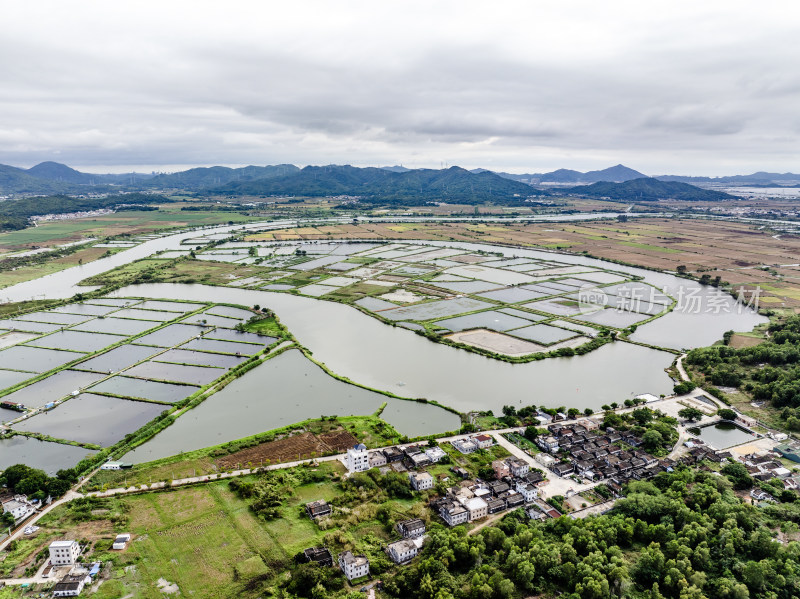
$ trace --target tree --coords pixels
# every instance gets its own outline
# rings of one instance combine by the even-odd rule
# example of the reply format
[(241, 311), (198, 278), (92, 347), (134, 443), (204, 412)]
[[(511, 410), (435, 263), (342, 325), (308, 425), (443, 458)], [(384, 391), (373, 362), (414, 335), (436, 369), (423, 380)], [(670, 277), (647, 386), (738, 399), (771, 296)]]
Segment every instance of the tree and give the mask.
[(701, 419), (704, 414), (698, 409), (691, 407), (687, 407), (678, 411), (678, 416), (682, 418), (686, 419), (690, 421), (697, 421)]
[(587, 408), (584, 409), (584, 415), (588, 417), (589, 416), (591, 416), (594, 412), (592, 409), (587, 407)]
[(727, 463), (721, 470), (721, 473), (725, 475), (733, 484), (735, 489), (743, 490), (744, 489), (751, 488), (755, 482), (744, 465), (738, 462)]
[(527, 426), (524, 432), (524, 437), (532, 442), (536, 442), (539, 435), (539, 430), (534, 426)]
[(718, 410), (717, 414), (721, 419), (733, 421), (737, 419), (737, 414), (734, 410), (726, 408)]
[(575, 418), (580, 414), (580, 410), (576, 408), (569, 408), (567, 412), (567, 414), (571, 420)]
[(687, 394), (694, 390), (696, 386), (693, 382), (689, 381), (683, 381), (676, 384), (673, 389), (674, 393), (678, 395), (682, 395)]
[(664, 438), (661, 433), (654, 429), (649, 429), (642, 435), (642, 442), (644, 447), (649, 451), (654, 451), (660, 449), (664, 444)]

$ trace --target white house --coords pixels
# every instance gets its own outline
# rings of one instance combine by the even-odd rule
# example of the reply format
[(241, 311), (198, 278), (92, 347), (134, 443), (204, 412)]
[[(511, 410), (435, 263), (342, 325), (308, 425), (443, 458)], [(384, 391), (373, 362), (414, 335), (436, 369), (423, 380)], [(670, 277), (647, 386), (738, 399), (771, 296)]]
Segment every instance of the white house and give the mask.
[(469, 515), (469, 511), (459, 503), (451, 501), (447, 501), (442, 504), (440, 508), (440, 515), (449, 526), (454, 526), (468, 522)]
[(469, 454), (475, 452), (478, 448), (477, 444), (473, 441), (468, 439), (464, 439), (458, 440), (451, 441), (452, 446), (456, 449), (463, 454)]
[(491, 436), (483, 434), (472, 437), (472, 441), (476, 444), (479, 449), (486, 449), (490, 448), (493, 444), (493, 439)]
[(346, 459), (346, 466), (350, 472), (359, 472), (368, 470), (370, 468), (368, 451), (364, 444), (359, 444), (347, 450)]
[(518, 458), (507, 458), (506, 463), (510, 469), (510, 473), (515, 477), (522, 477), (529, 473), (530, 468), (529, 464), (525, 460)]
[(80, 553), (80, 546), (76, 541), (72, 540), (53, 541), (49, 546), (50, 560), (54, 566), (71, 565), (75, 564)]
[(474, 497), (462, 501), (462, 504), (469, 514), (468, 519), (472, 521), (480, 519), (488, 515), (488, 505), (486, 501), (479, 497)]
[(26, 496), (21, 495), (17, 495), (12, 498), (8, 498), (2, 502), (2, 509), (3, 513), (11, 513), (16, 521), (18, 521), (32, 514), (35, 510), (34, 506), (29, 503)]
[(558, 440), (552, 436), (546, 437), (539, 437), (536, 442), (542, 450), (552, 453), (558, 452), (559, 447)]
[(535, 460), (547, 468), (548, 468), (557, 462), (557, 459), (552, 456), (545, 453), (539, 453), (534, 456)]
[(53, 597), (72, 597), (79, 596), (86, 584), (91, 582), (91, 577), (86, 574), (68, 574), (53, 587)]
[(118, 550), (123, 550), (127, 547), (127, 543), (131, 540), (131, 533), (122, 533), (124, 534), (117, 535), (111, 549)]
[(538, 492), (535, 486), (529, 483), (522, 481), (517, 481), (516, 486), (516, 491), (520, 493), (524, 498), (526, 503), (530, 503), (536, 499), (538, 495)]
[(424, 450), (424, 452), (431, 461), (431, 462), (436, 463), (440, 461), (446, 454), (440, 447), (436, 446)]
[(432, 475), (426, 472), (421, 472), (419, 473), (409, 473), (409, 480), (412, 487), (415, 491), (420, 491), (433, 488), (434, 484), (434, 479)]
[(414, 558), (418, 553), (425, 538), (424, 536), (411, 539), (405, 539), (391, 543), (387, 547), (387, 552), (389, 556), (395, 563), (400, 564), (407, 562)]
[(369, 574), (369, 560), (363, 555), (355, 556), (350, 550), (339, 554), (338, 562), (341, 569), (347, 579), (351, 581)]

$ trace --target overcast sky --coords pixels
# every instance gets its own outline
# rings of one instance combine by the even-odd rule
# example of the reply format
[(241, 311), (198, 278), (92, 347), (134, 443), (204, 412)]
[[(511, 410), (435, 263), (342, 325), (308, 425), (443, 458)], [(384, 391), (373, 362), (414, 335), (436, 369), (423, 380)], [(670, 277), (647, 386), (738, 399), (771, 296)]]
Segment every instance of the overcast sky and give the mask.
[(330, 164), (481, 167), (514, 172), (540, 172), (562, 167), (586, 170), (623, 163), (648, 174), (735, 174), (763, 170), (800, 172), (800, 7), (795, 0), (779, 2), (646, 1), (459, 2), (344, 2), (56, 1), (3, 2), (0, 18), (0, 163), (27, 166), (51, 159), (88, 171), (175, 170), (198, 165)]

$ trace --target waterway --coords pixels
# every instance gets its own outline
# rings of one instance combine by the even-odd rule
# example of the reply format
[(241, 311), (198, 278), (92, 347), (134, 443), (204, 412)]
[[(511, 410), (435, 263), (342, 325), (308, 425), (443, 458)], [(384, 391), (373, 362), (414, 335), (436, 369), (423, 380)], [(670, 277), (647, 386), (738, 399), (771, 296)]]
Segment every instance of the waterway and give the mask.
[(333, 379), (298, 350), (289, 350), (255, 368), (180, 417), (175, 423), (138, 448), (123, 457), (124, 461), (139, 463), (223, 443), (295, 423), (310, 418), (335, 415), (339, 416), (366, 415), (376, 412), (384, 402), (388, 404), (381, 416), (402, 434), (412, 436), (425, 435), (457, 430), (460, 426), (460, 419), (457, 415), (432, 405), (389, 398), (381, 394)]

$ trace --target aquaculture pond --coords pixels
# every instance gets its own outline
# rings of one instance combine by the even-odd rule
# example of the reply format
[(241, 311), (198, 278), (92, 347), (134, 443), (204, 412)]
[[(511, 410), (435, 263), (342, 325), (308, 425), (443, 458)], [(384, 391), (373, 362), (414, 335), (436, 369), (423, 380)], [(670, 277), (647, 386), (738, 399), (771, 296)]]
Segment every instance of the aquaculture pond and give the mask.
[[(2, 397), (2, 401), (9, 401), (17, 403), (21, 403), (27, 407), (41, 407), (50, 402), (61, 399), (94, 383), (106, 376), (98, 373), (72, 370), (64, 370)], [(20, 415), (4, 410), (0, 414), (0, 418), (8, 420)]]
[(105, 373), (109, 373), (118, 371), (133, 365), (159, 352), (164, 351), (161, 348), (131, 344), (127, 344), (116, 348), (75, 365), (75, 369), (86, 370)]
[(81, 447), (45, 441), (22, 436), (14, 436), (6, 439), (0, 439), (0, 470), (4, 470), (10, 466), (22, 463), (31, 467), (44, 470), (49, 476), (54, 476), (58, 470), (70, 468), (83, 459), (98, 452)]
[(179, 418), (176, 422), (140, 447), (122, 458), (126, 461), (140, 463), (233, 440), (322, 415), (363, 415), (374, 413), (385, 401), (389, 404), (382, 416), (400, 432), (412, 436), (422, 435), (458, 429), (461, 423), (458, 416), (433, 405), (397, 400), (332, 378), (296, 350), (289, 350), (255, 368)]
[(725, 449), (758, 439), (758, 436), (731, 422), (724, 421), (719, 423), (704, 426), (699, 428), (699, 437), (705, 442), (717, 450), (721, 450)]
[(141, 363), (126, 371), (125, 375), (163, 381), (171, 381), (201, 385), (207, 384), (222, 376), (228, 371), (224, 368), (170, 364), (150, 361)]
[(128, 434), (138, 429), (164, 411), (168, 407), (157, 404), (96, 395), (89, 393), (83, 393), (61, 404), (52, 410), (35, 415), (14, 426), (15, 430), (40, 433), (55, 438), (103, 446), (111, 446)]
[(231, 368), (239, 364), (248, 358), (244, 356), (227, 355), (181, 349), (172, 349), (158, 355), (154, 360), (160, 362), (178, 364), (183, 364), (207, 366), (215, 366), (225, 368)]
[(118, 375), (106, 380), (92, 388), (92, 392), (103, 393), (125, 397), (146, 399), (155, 402), (172, 403), (182, 400), (198, 390), (197, 386), (170, 384)]

